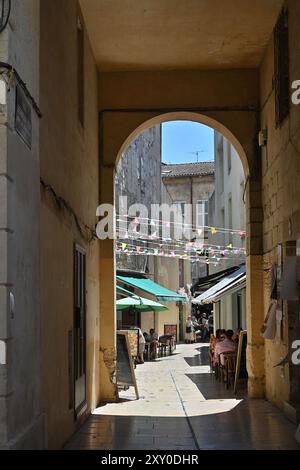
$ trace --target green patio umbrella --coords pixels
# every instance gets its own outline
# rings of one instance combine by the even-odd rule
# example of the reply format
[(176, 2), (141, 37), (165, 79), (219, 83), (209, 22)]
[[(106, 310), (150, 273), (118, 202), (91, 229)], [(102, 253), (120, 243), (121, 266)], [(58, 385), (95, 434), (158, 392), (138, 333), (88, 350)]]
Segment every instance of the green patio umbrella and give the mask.
[(159, 303), (146, 298), (140, 297), (125, 297), (127, 298), (117, 300), (116, 304), (117, 306), (117, 310), (134, 309), (140, 311), (154, 311), (156, 312), (168, 310), (168, 308), (163, 305)]

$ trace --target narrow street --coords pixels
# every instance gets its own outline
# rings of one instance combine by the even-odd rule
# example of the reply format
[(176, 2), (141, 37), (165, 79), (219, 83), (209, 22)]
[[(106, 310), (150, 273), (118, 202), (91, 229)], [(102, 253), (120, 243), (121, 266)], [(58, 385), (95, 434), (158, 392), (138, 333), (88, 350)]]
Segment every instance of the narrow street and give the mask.
[(116, 404), (109, 404), (98, 408), (85, 424), (66, 445), (65, 449), (134, 450), (172, 450), (263, 449), (267, 450), (286, 449), (300, 449), (300, 445), (294, 440), (295, 425), (286, 420), (282, 412), (265, 400), (250, 400), (244, 397), (241, 391), (235, 399), (232, 390), (226, 390), (223, 384), (218, 383), (210, 372), (207, 354), (207, 346), (200, 344), (179, 345), (173, 355), (158, 359), (154, 362), (148, 362), (135, 368), (140, 396), (140, 400), (135, 400), (133, 389), (121, 393), (121, 401)]

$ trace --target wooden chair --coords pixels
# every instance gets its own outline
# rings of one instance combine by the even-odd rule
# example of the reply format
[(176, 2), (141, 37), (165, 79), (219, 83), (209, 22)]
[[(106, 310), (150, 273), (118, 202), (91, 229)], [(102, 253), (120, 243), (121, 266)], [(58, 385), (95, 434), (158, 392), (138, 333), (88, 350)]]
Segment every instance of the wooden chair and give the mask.
[(167, 349), (169, 345), (169, 341), (168, 340), (164, 340), (160, 342), (161, 346), (161, 354), (162, 356), (166, 356), (167, 352)]
[(214, 360), (214, 353), (212, 349), (210, 347), (209, 350), (209, 357), (210, 369), (210, 373), (213, 373), (214, 369), (215, 371)]
[(217, 381), (222, 382), (223, 380), (223, 367), (221, 363), (221, 358), (219, 354), (217, 362), (214, 364), (215, 376)]
[(162, 356), (166, 356), (168, 351), (171, 351), (171, 337), (168, 337), (171, 335), (164, 335), (159, 338), (159, 344), (158, 346), (160, 351), (160, 355)]
[(222, 354), (224, 360), (224, 364), (222, 365), (221, 366), (222, 374), (222, 379), (225, 384), (227, 389), (232, 385), (233, 387), (234, 383), (235, 373), (236, 367), (237, 353), (232, 351), (228, 351), (223, 353)]
[(226, 366), (225, 359), (223, 362), (225, 363), (223, 364), (222, 365), (221, 356), (223, 357), (228, 353), (230, 354), (232, 352), (230, 351), (226, 352), (224, 352), (220, 354), (219, 353), (218, 359), (214, 366), (216, 379), (220, 382), (226, 383)]

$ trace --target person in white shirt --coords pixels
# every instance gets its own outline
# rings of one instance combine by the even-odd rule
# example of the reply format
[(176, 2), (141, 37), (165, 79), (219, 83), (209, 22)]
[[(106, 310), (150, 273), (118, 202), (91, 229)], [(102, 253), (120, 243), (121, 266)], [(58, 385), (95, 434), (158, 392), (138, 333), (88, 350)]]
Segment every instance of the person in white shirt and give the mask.
[(138, 357), (139, 363), (142, 364), (144, 363), (144, 357), (145, 345), (146, 341), (144, 336), (140, 328), (138, 328), (139, 332), (138, 334), (139, 336)]

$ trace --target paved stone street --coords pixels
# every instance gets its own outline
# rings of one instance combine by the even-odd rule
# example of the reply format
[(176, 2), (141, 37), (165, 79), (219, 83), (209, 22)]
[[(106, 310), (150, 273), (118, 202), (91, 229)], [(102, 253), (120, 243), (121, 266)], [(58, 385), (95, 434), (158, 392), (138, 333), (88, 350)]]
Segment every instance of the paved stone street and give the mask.
[(111, 450), (138, 449), (149, 450), (170, 449), (175, 450), (224, 449), (300, 449), (294, 437), (296, 429), (277, 408), (264, 400), (249, 400), (241, 394), (235, 398), (232, 391), (226, 391), (223, 384), (217, 383), (209, 370), (206, 345), (193, 344), (195, 345), (179, 345), (173, 355), (137, 366), (136, 373), (140, 396), (140, 400), (136, 400), (132, 389), (120, 394), (122, 398), (120, 403), (100, 406), (66, 446), (66, 449), (92, 449)]

